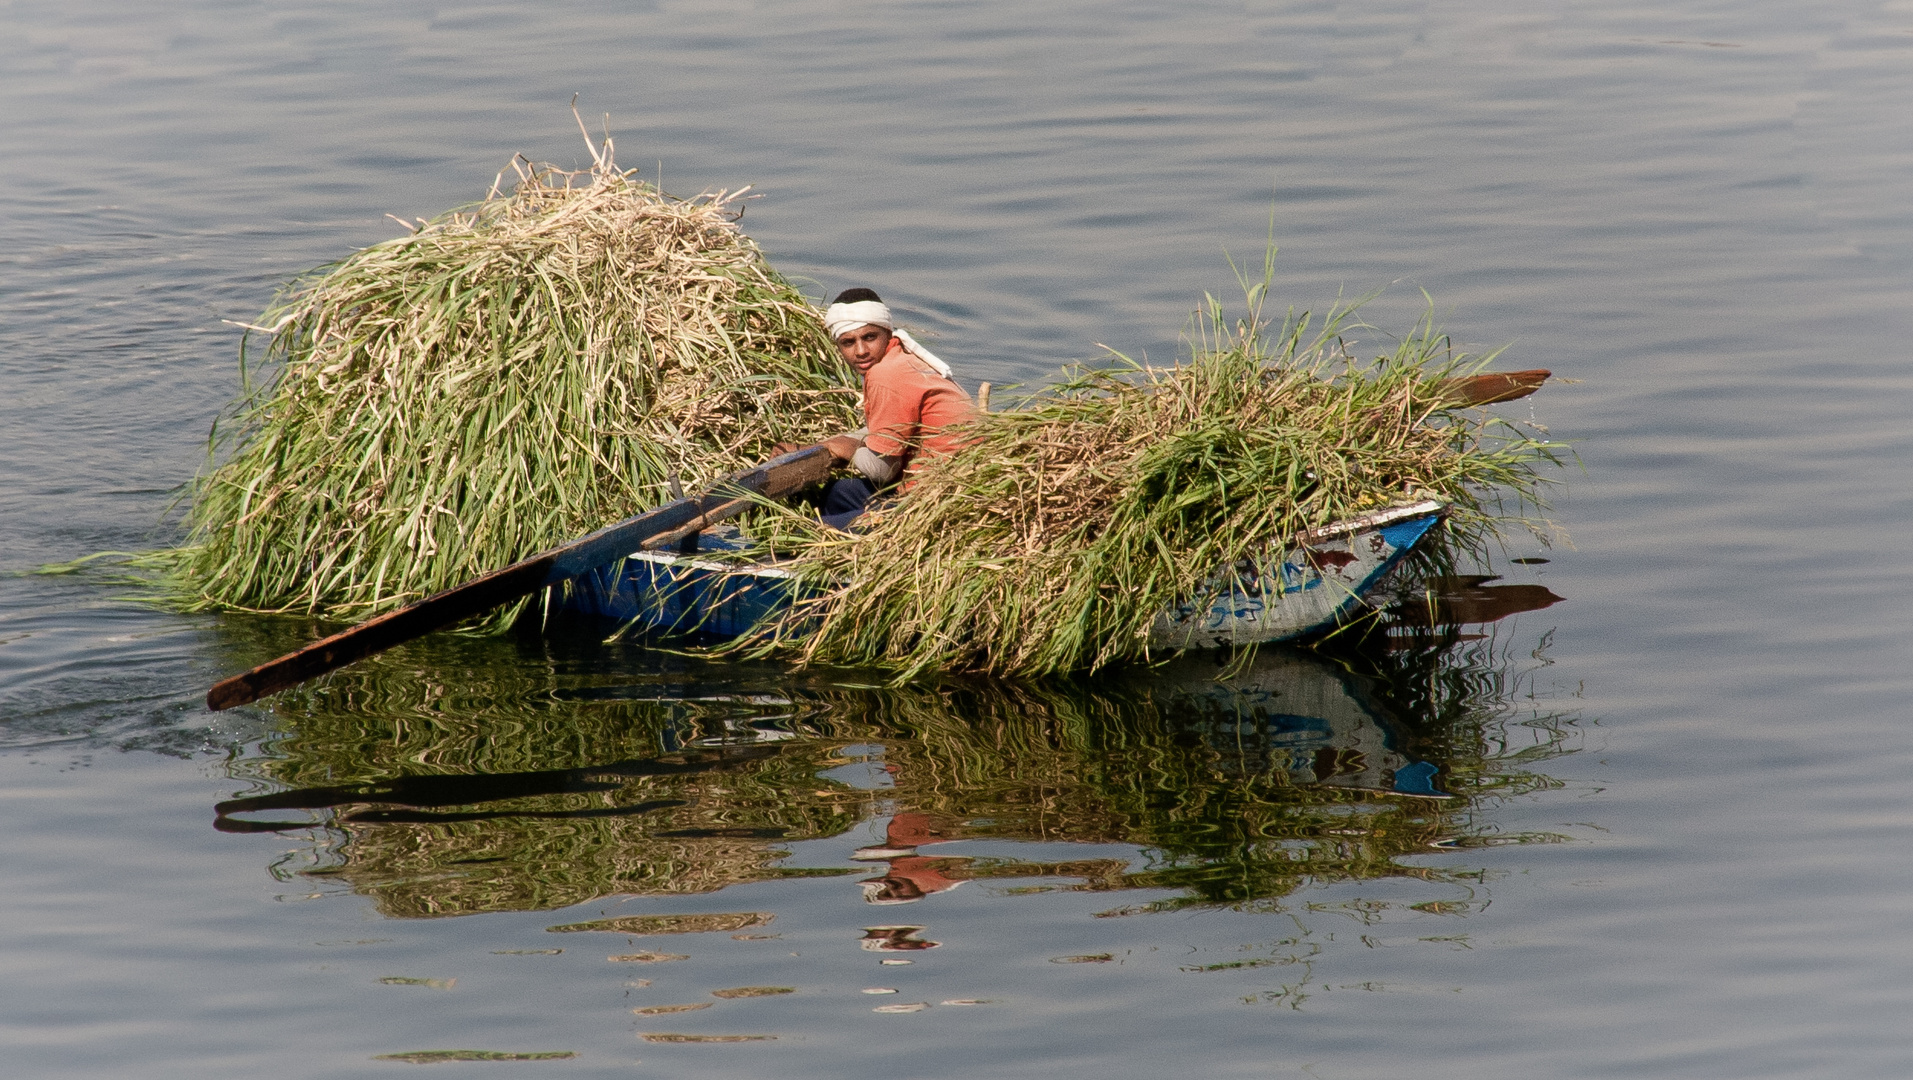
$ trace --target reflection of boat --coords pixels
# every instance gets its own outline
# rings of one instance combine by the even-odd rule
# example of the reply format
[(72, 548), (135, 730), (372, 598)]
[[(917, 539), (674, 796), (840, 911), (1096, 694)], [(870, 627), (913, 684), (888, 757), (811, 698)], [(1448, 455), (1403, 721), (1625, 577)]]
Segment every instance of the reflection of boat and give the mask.
[[(1209, 749), (1234, 762), (1236, 774), (1281, 771), (1292, 785), (1318, 784), (1400, 794), (1447, 797), (1431, 785), (1438, 766), (1406, 756), (1399, 746), (1400, 728), (1364, 693), (1358, 678), (1297, 654), (1269, 653), (1239, 672), (1221, 673), (1206, 660), (1187, 658), (1154, 670), (1117, 691), (1120, 697), (1147, 705), (1177, 731), (1196, 735)], [(220, 802), (214, 826), (233, 833), (308, 828), (311, 822), (255, 819), (237, 816), (289, 810), (343, 809), (337, 822), (359, 824), (474, 822), (502, 818), (553, 819), (634, 816), (686, 805), (680, 800), (654, 800), (603, 807), (475, 809), (482, 806), (535, 798), (621, 791), (635, 782), (741, 772), (779, 753), (779, 743), (824, 733), (724, 716), (712, 718), (712, 731), (667, 734), (668, 758), (629, 759), (585, 767), (499, 773), (406, 775), (368, 783), (307, 787)], [(703, 693), (687, 686), (674, 698), (651, 698), (661, 704), (705, 701), (768, 707), (787, 715), (795, 701), (784, 695)], [(673, 830), (669, 836), (763, 837), (764, 830), (732, 828), (724, 830)], [(920, 840), (898, 840), (902, 856)]]
[(1220, 672), (1203, 660), (1186, 658), (1171, 666), (1150, 692), (1168, 719), (1182, 730), (1197, 732), (1230, 772), (1250, 775), (1278, 770), (1292, 786), (1321, 785), (1400, 795), (1448, 798), (1435, 784), (1441, 767), (1408, 751), (1401, 722), (1387, 714), (1359, 678), (1297, 654), (1262, 655), (1243, 672)]
[[(1111, 691), (1157, 719), (1186, 762), (1207, 774), (1209, 790), (1193, 802), (1222, 809), (1218, 817), (1148, 825), (1117, 812), (1106, 792), (1071, 789), (1040, 773), (1020, 784), (996, 785), (953, 799), (944, 787), (951, 763), (908, 744), (893, 747), (886, 764), (895, 785), (886, 792), (897, 806), (886, 824), (883, 844), (860, 848), (851, 859), (888, 864), (883, 871), (859, 882), (867, 903), (908, 905), (974, 880), (1075, 879), (1078, 891), (1109, 891), (1165, 884), (1161, 871), (1136, 873), (1125, 859), (1109, 857), (1042, 862), (977, 857), (943, 845), (979, 838), (1149, 844), (1173, 861), (1193, 863), (1196, 876), (1212, 856), (1253, 862), (1270, 854), (1255, 850), (1270, 841), (1312, 873), (1324, 870), (1308, 848), (1361, 843), (1329, 838), (1362, 837), (1375, 844), (1384, 831), (1377, 822), (1414, 819), (1454, 799), (1435, 785), (1442, 768), (1416, 751), (1408, 727), (1386, 713), (1364, 679), (1302, 654), (1268, 651), (1242, 670), (1221, 672), (1202, 658), (1186, 657)], [(1413, 845), (1422, 833), (1412, 828), (1401, 838)], [(1014, 891), (1048, 891), (1049, 886), (1017, 886)], [(1072, 798), (1079, 805), (1038, 807)]]
[[(237, 832), (322, 829), (311, 873), (353, 886), (396, 917), (557, 908), (611, 894), (684, 894), (788, 877), (856, 875), (874, 903), (910, 902), (973, 880), (1014, 891), (1168, 889), (1195, 904), (1280, 896), (1305, 881), (1393, 873), (1396, 859), (1453, 840), (1486, 751), (1472, 728), (1503, 704), (1480, 661), (1446, 662), (1440, 652), (1382, 653), (1376, 666), (1355, 674), (1312, 654), (1268, 649), (1238, 671), (1196, 652), (1163, 666), (1081, 682), (1023, 686), (971, 683), (893, 689), (828, 686), (766, 668), (761, 684), (728, 668), (714, 685), (680, 663), (608, 683), (605, 668), (546, 668), (542, 680), (513, 681), (505, 667), (473, 666), (447, 711), (409, 676), (382, 685), (371, 668), (341, 677), (338, 697), (304, 699), (304, 711), (283, 713), (296, 733), (251, 767), (291, 788), (221, 803), (216, 827)], [(857, 854), (888, 869), (783, 865), (791, 842), (843, 836), (874, 815), (888, 816), (886, 844)], [(1129, 844), (1145, 853), (1141, 867), (1125, 857), (983, 855), (940, 844), (958, 841)], [(880, 793), (844, 769), (855, 758), (885, 778)], [(1465, 696), (1442, 705), (1426, 694), (1443, 684)]]
[(620, 806), (565, 809), (441, 810), (448, 807), (465, 808), (532, 797), (618, 791), (637, 778), (690, 775), (732, 770), (775, 751), (753, 746), (736, 746), (713, 751), (678, 754), (671, 760), (628, 760), (583, 768), (501, 773), (402, 776), (375, 783), (305, 788), (230, 800), (215, 805), (215, 828), (228, 832), (266, 832), (309, 827), (307, 822), (265, 821), (234, 816), (271, 811), (350, 808), (337, 820), (356, 823), (452, 823), (516, 816), (547, 819), (630, 816), (682, 805), (682, 801), (662, 800)]
[(1564, 599), (1540, 584), (1487, 584), (1498, 579), (1491, 575), (1462, 575), (1450, 578), (1440, 578), (1424, 583), (1425, 593), (1420, 599), (1400, 599), (1389, 607), (1391, 618), (1412, 626), (1435, 626), (1491, 623), (1524, 612), (1544, 609)]
[[(1286, 641), (1327, 630), (1364, 608), (1363, 600), (1440, 520), (1445, 508), (1440, 502), (1424, 501), (1384, 509), (1305, 533), (1299, 542), (1218, 573), (1207, 596), (1162, 613), (1150, 630), (1150, 644), (1155, 649), (1183, 649)], [(567, 611), (635, 625), (663, 633), (698, 633), (727, 638), (740, 636), (785, 611), (803, 594), (792, 571), (769, 563), (727, 563), (709, 556), (718, 552), (741, 553), (748, 546), (734, 529), (713, 529), (694, 538), (697, 548), (675, 552), (647, 551), (575, 578), (562, 604)]]

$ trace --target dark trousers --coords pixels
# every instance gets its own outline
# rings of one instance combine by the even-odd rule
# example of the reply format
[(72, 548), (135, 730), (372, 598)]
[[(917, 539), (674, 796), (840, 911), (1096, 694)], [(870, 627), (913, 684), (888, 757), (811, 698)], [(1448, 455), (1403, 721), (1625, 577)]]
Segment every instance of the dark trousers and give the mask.
[(820, 515), (823, 523), (840, 530), (848, 530), (850, 523), (867, 510), (880, 489), (863, 477), (848, 477), (830, 481), (826, 486), (820, 507)]

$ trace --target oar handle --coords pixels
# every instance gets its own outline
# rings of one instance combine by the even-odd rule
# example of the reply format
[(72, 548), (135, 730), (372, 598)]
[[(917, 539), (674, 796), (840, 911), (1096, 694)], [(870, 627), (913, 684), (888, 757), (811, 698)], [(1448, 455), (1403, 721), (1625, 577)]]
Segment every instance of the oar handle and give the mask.
[(207, 694), (208, 708), (217, 711), (250, 703), (355, 661), (461, 621), (642, 550), (665, 547), (749, 507), (757, 498), (777, 498), (827, 478), (837, 460), (822, 443), (788, 453), (728, 478), (710, 492), (672, 502), (393, 611), (378, 616), (216, 684)]

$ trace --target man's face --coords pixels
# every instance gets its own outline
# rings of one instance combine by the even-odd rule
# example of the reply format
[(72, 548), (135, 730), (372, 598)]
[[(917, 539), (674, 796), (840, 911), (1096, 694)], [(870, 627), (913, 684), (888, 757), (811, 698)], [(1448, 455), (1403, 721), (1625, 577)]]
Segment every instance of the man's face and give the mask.
[(865, 372), (879, 362), (887, 351), (892, 337), (891, 331), (881, 326), (868, 324), (845, 332), (835, 339), (835, 343), (846, 360), (861, 372)]

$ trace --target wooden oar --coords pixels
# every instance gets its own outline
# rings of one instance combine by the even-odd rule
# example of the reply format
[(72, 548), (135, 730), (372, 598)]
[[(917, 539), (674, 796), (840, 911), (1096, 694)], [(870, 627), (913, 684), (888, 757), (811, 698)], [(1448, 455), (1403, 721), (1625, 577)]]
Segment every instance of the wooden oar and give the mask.
[(758, 498), (778, 498), (826, 478), (837, 460), (821, 443), (780, 456), (728, 479), (706, 494), (679, 499), (389, 613), (383, 614), (213, 686), (206, 697), (209, 708), (216, 711), (246, 704), (407, 641), (464, 620), (639, 551), (667, 547), (750, 506)]
[(1533, 393), (1551, 376), (1551, 371), (1543, 368), (1516, 372), (1492, 372), (1447, 380), (1443, 390), (1444, 396), (1457, 405), (1466, 406), (1480, 406), (1518, 399)]

